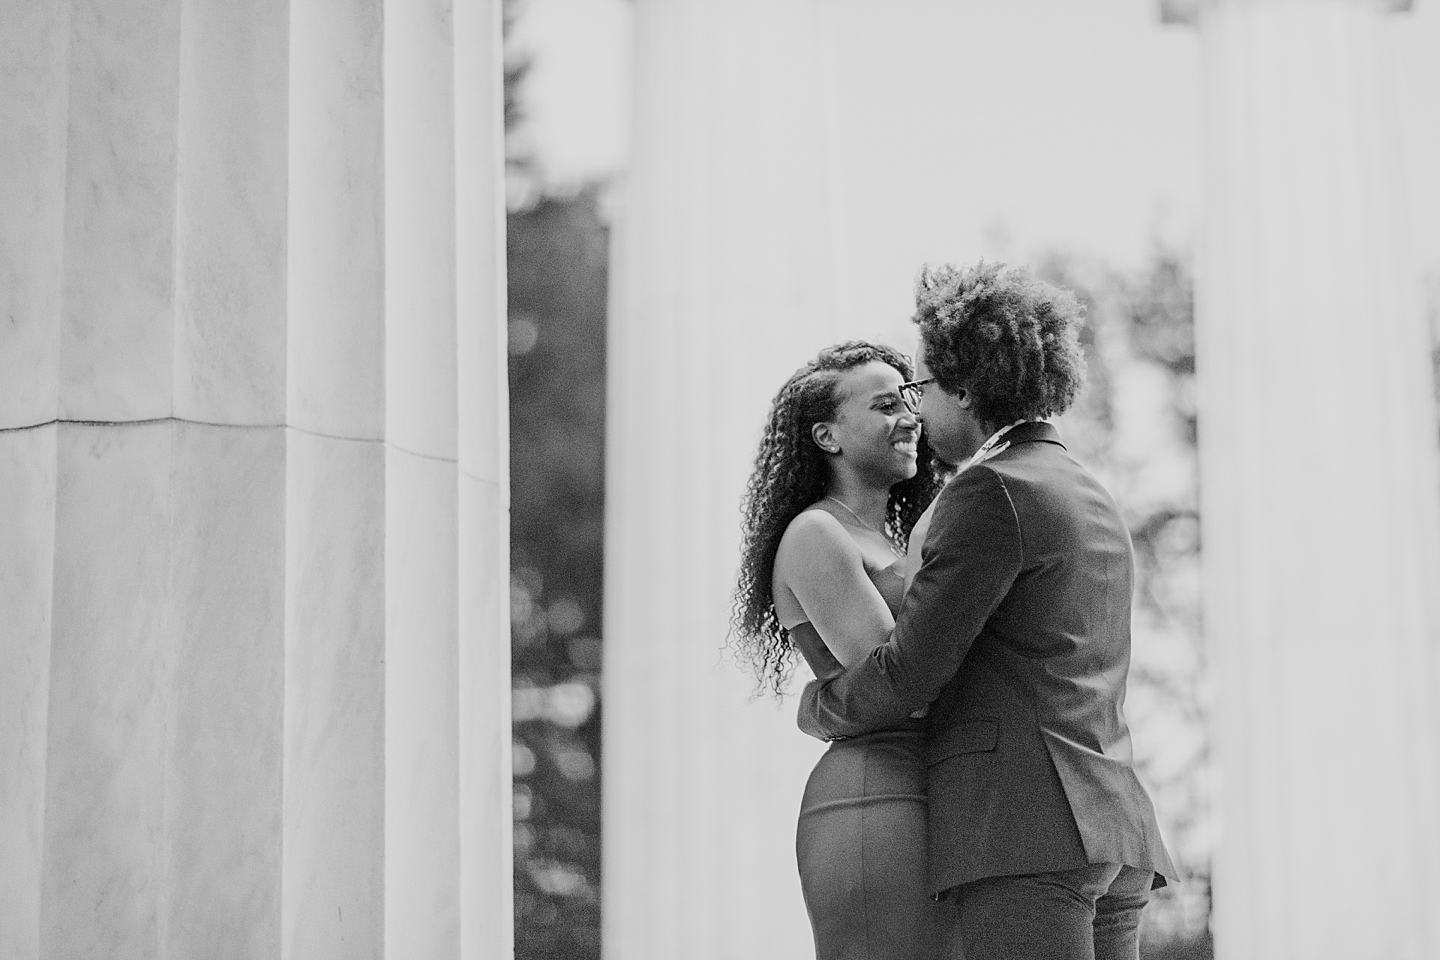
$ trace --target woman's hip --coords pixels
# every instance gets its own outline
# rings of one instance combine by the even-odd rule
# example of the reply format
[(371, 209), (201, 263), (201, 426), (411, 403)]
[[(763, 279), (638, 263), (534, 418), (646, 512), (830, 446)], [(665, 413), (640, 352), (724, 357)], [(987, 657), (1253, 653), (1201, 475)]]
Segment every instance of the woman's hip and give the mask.
[(914, 731), (877, 732), (861, 737), (834, 742), (818, 761), (807, 782), (801, 805), (801, 818), (829, 809), (856, 805), (891, 804), (920, 804), (923, 810), (926, 791), (925, 755), (923, 734)]

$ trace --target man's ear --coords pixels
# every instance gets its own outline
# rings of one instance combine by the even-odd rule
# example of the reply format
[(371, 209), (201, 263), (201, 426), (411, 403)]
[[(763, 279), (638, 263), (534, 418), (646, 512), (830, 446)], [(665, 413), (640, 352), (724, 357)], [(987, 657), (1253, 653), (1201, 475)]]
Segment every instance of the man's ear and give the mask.
[(972, 406), (971, 399), (971, 393), (966, 389), (962, 387), (954, 394), (960, 407), (968, 409)]
[(839, 440), (835, 435), (832, 423), (824, 422), (818, 422), (812, 428), (812, 437), (817, 446), (825, 453), (836, 454), (841, 452)]

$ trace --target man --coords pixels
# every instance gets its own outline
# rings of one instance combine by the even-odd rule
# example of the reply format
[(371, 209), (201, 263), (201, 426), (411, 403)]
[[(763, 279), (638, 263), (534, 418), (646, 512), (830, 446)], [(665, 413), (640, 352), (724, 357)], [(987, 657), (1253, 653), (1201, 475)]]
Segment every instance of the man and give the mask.
[(944, 460), (963, 466), (916, 528), (922, 559), (889, 641), (841, 676), (807, 686), (799, 709), (802, 730), (820, 738), (852, 736), (895, 722), (928, 704), (929, 886), (958, 905), (957, 933), (967, 960), (1136, 960), (1139, 918), (1150, 889), (1178, 876), (1160, 835), (1151, 802), (1133, 771), (1130, 735), (1122, 712), (1129, 661), (1133, 558), (1129, 535), (1109, 494), (1070, 456), (1046, 419), (1067, 409), (1084, 379), (1079, 341), (1080, 306), (1070, 294), (1035, 280), (1028, 272), (983, 264), (962, 272), (948, 266), (923, 271), (917, 289), (917, 381), (907, 386), (931, 448)]

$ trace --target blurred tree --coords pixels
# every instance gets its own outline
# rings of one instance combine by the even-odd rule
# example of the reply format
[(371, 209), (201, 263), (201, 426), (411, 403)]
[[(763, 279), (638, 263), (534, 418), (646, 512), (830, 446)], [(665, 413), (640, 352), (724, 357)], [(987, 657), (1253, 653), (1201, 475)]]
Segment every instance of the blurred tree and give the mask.
[(522, 960), (558, 957), (582, 959), (599, 957), (600, 791), (599, 668), (602, 576), (604, 389), (607, 230), (598, 216), (593, 190), (566, 198), (543, 198), (531, 208), (511, 213), (508, 222), (510, 356), (512, 631), (516, 797), (515, 827), (516, 956)]
[[(599, 960), (600, 754), (599, 694), (603, 504), (605, 326), (608, 237), (593, 187), (568, 196), (547, 196), (525, 139), (517, 133), (524, 119), (522, 87), (529, 61), (507, 47), (505, 107), (508, 212), (507, 242), (510, 407), (512, 680), (514, 700), (515, 850), (515, 954), (518, 960)], [(506, 28), (513, 23), (516, 3), (504, 0)]]

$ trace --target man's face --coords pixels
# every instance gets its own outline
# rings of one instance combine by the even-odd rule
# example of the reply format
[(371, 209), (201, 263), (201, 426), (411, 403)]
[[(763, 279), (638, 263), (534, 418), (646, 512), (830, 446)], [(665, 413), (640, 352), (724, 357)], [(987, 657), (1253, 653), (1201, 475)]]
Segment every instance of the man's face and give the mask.
[[(965, 391), (951, 393), (945, 390), (936, 382), (931, 382), (922, 387), (923, 393), (916, 415), (922, 424), (926, 436), (931, 447), (940, 459), (954, 465), (962, 464), (974, 454), (989, 436), (989, 432), (977, 421), (972, 412), (969, 394)], [(934, 377), (926, 361), (923, 341), (916, 350), (916, 380), (923, 380)]]

